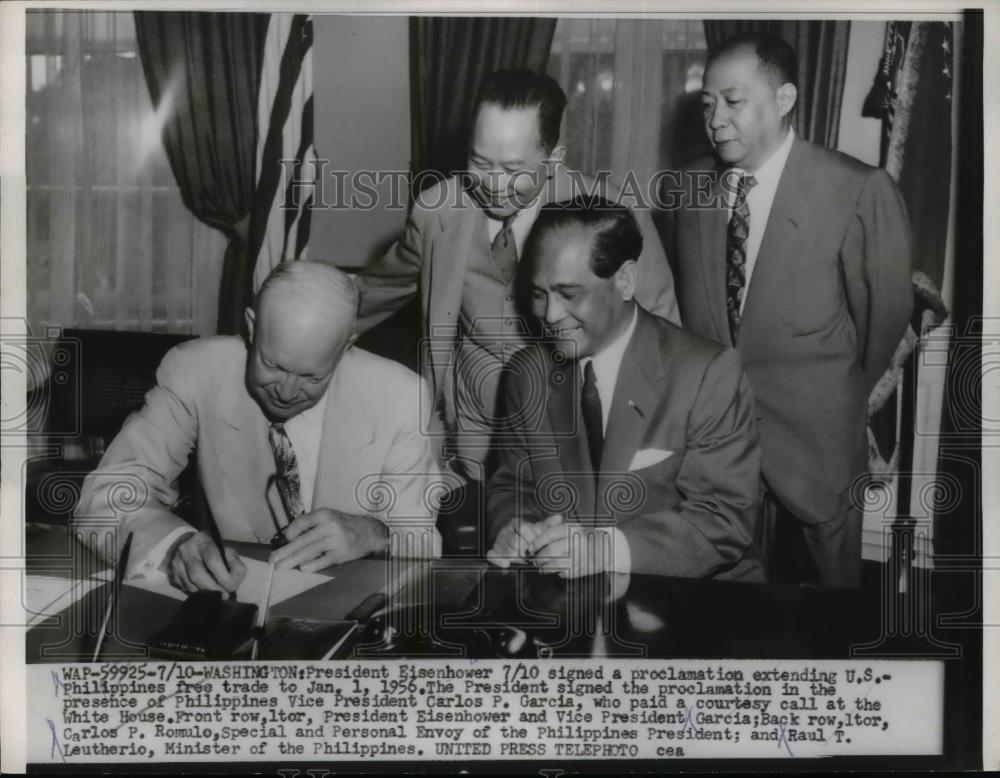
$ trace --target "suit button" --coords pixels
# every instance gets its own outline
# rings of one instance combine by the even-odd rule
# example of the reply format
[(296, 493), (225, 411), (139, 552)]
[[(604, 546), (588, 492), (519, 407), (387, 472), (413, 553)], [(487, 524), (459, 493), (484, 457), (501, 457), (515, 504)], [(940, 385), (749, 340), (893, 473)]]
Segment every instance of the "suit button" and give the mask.
[(505, 300), (508, 301), (508, 302), (513, 300), (513, 299), (512, 295), (509, 295), (509, 294), (505, 296)]

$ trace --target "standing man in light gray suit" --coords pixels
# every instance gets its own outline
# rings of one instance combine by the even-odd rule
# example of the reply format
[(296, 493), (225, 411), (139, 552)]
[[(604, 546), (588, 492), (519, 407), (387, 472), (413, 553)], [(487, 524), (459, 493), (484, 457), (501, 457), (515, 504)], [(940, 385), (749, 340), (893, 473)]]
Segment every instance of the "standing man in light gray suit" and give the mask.
[(706, 160), (693, 167), (717, 170), (709, 208), (699, 207), (694, 197), (673, 213), (672, 241), (678, 268), (678, 296), (685, 325), (690, 331), (736, 347), (742, 357), (755, 397), (763, 455), (764, 524), (774, 528), (772, 573), (778, 578), (836, 588), (860, 585), (861, 510), (856, 498), (867, 468), (866, 420), (868, 394), (887, 366), (907, 324), (912, 310), (910, 229), (902, 198), (889, 174), (840, 153), (822, 148), (797, 137), (790, 119), (796, 96), (796, 53), (783, 39), (752, 32), (732, 39), (713, 52), (706, 69), (702, 97), (706, 132), (714, 148), (718, 165)]
[[(553, 78), (527, 70), (502, 70), (490, 75), (476, 100), (467, 174), (450, 178), (425, 190), (415, 199), (402, 237), (382, 258), (357, 276), (361, 295), (359, 332), (375, 326), (419, 293), (424, 326), (429, 345), (422, 354), (425, 377), (432, 388), (435, 409), (446, 427), (452, 466), (480, 482), (492, 432), (498, 421), (496, 403), (500, 372), (528, 333), (527, 322), (518, 308), (513, 285), (515, 271), (529, 231), (542, 205), (584, 194), (616, 197), (608, 185), (562, 167), (565, 148), (558, 144), (566, 96)], [(649, 310), (677, 323), (678, 317), (671, 272), (648, 213), (638, 214), (647, 245), (639, 261), (638, 300)]]

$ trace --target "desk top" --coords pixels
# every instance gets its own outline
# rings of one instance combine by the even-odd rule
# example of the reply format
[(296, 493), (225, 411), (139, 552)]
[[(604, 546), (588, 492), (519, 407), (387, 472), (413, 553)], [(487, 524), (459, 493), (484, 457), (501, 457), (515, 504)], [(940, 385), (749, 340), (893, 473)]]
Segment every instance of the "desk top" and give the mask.
[[(497, 569), (480, 559), (453, 558), (430, 561), (365, 559), (326, 569), (331, 580), (272, 607), (270, 615), (340, 621), (375, 591), (388, 593), (385, 609), (376, 614), (346, 655), (354, 658), (425, 657), (504, 657), (535, 658), (580, 656), (742, 658), (847, 658), (853, 646), (879, 643), (882, 605), (869, 591), (842, 592), (642, 575), (603, 575), (569, 581), (528, 568)], [(69, 609), (26, 632), (27, 662), (90, 661), (89, 651), (106, 604), (107, 584), (92, 590)], [(125, 586), (113, 621), (115, 639), (105, 641), (103, 660), (146, 659), (145, 640), (174, 617), (182, 602), (162, 595)], [(63, 528), (28, 531), (28, 572), (49, 575), (90, 575), (104, 567)], [(235, 543), (239, 553), (264, 560), (268, 548)]]

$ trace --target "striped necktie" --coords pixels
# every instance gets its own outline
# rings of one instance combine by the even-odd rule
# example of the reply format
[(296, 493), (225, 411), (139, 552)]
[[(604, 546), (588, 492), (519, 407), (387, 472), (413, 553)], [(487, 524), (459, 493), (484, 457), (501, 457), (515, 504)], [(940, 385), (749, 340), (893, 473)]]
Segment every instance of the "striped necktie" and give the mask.
[(504, 282), (509, 284), (516, 272), (518, 258), (516, 244), (512, 228), (513, 221), (516, 217), (516, 213), (503, 220), (501, 229), (494, 238), (491, 244), (491, 258), (500, 275)]
[(299, 469), (296, 456), (290, 440), (283, 424), (274, 422), (269, 429), (269, 439), (276, 465), (276, 485), (290, 523), (305, 512), (302, 502)]
[(742, 316), (741, 309), (746, 286), (746, 244), (749, 231), (750, 213), (747, 200), (748, 191), (757, 183), (753, 176), (740, 174), (736, 199), (727, 230), (726, 261), (726, 301), (728, 320), (732, 343), (736, 343)]

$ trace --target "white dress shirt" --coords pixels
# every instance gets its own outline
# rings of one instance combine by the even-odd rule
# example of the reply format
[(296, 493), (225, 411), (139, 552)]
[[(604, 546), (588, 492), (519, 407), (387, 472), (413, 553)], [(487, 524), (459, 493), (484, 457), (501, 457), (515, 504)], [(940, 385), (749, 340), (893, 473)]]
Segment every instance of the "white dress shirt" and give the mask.
[(602, 408), (602, 432), (606, 434), (607, 426), (613, 398), (621, 363), (624, 353), (633, 334), (637, 323), (638, 310), (633, 304), (633, 315), (627, 329), (613, 341), (596, 354), (580, 360), (579, 365), (580, 373), (582, 378), (587, 364), (593, 363), (595, 378)]
[[(606, 435), (608, 421), (622, 359), (636, 327), (639, 309), (633, 304), (633, 315), (627, 329), (613, 341), (595, 354), (579, 361), (581, 380), (587, 363), (592, 363), (596, 382), (602, 408), (603, 431)], [(631, 568), (631, 556), (627, 539), (620, 529), (613, 527), (604, 527), (611, 541), (611, 568), (608, 572), (629, 573)]]
[[(749, 228), (746, 247), (745, 282), (741, 305), (741, 314), (745, 307), (756, 262), (778, 185), (795, 137), (794, 129), (790, 128), (782, 143), (771, 156), (752, 174), (756, 180), (756, 185), (750, 189), (747, 195), (747, 202), (749, 210)], [(735, 203), (736, 189), (732, 186), (732, 191), (728, 193), (728, 204), (730, 219)], [(748, 171), (735, 167), (730, 170), (746, 175)]]
[[(296, 456), (299, 472), (301, 498), (307, 512), (311, 510), (317, 476), (319, 452), (328, 393), (328, 389), (316, 404), (285, 422), (284, 427)], [(129, 577), (141, 576), (154, 579), (165, 572), (159, 569), (164, 562), (166, 554), (177, 540), (187, 534), (196, 532), (190, 525), (176, 528), (159, 541), (151, 550), (147, 557), (135, 566)]]

